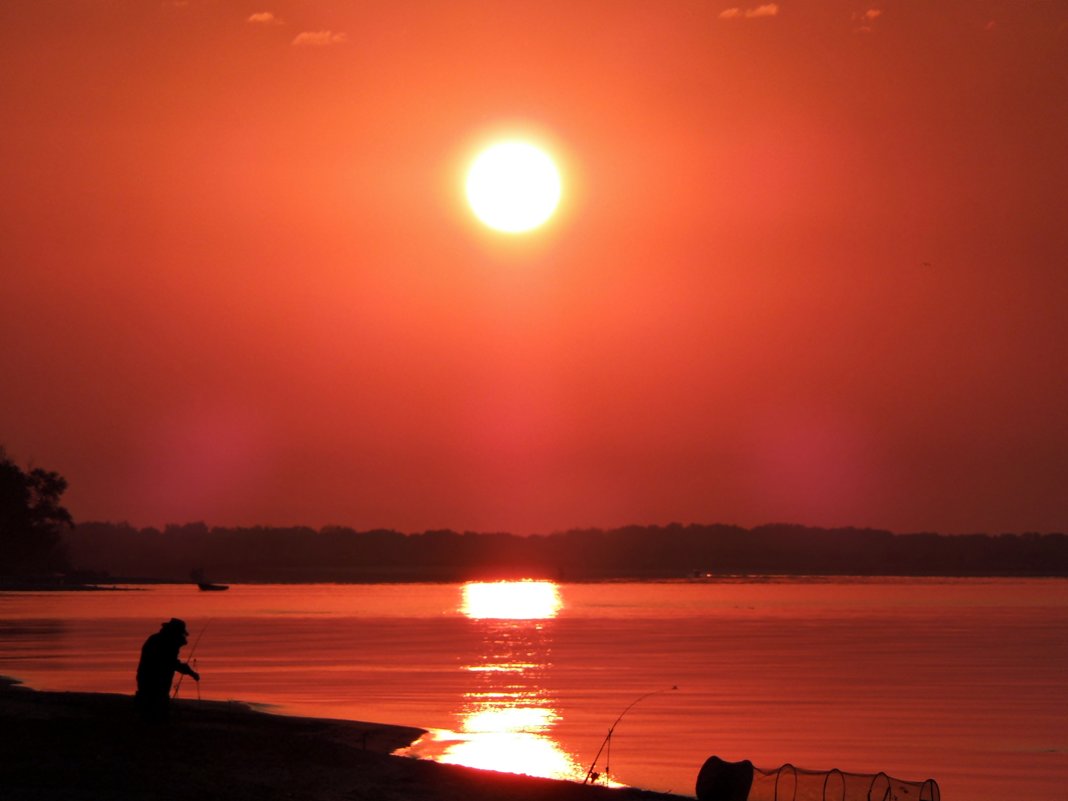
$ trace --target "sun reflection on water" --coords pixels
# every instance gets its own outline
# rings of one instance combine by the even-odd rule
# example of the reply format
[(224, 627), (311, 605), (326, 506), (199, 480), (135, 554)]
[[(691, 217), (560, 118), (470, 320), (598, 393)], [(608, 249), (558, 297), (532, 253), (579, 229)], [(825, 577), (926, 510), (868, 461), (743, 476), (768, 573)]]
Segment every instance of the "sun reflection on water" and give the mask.
[(470, 689), (463, 695), (461, 707), (456, 713), (456, 731), (437, 731), (411, 749), (416, 753), (444, 762), (491, 770), (562, 779), (580, 780), (585, 776), (582, 767), (551, 735), (560, 717), (546, 682), (552, 666), (551, 621), (563, 606), (558, 586), (549, 581), (518, 581), (463, 584), (459, 611), (471, 620), (481, 634), (480, 652), (467, 656), (461, 669), (471, 674)]
[(562, 605), (558, 587), (552, 581), (525, 581), (470, 582), (463, 585), (460, 611), (469, 618), (480, 620), (531, 620), (552, 618), (556, 616)]
[(500, 706), (502, 699), (494, 699), (481, 707), (473, 706), (462, 716), (460, 736), (446, 747), (440, 761), (484, 769), (563, 779), (574, 779), (579, 777), (580, 768), (572, 757), (548, 734), (559, 716), (552, 708), (531, 706)]

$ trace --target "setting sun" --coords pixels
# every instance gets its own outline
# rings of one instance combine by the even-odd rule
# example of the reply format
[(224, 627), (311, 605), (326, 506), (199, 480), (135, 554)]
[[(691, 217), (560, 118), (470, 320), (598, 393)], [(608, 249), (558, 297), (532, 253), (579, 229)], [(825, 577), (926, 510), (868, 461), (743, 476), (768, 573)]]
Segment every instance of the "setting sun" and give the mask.
[(472, 210), (478, 219), (489, 227), (504, 233), (522, 233), (541, 226), (550, 218), (558, 206), (562, 191), (561, 179), (555, 163), (546, 152), (532, 144), (519, 140), (509, 140), (494, 144), (482, 151), (475, 159), (467, 172), (466, 195)]

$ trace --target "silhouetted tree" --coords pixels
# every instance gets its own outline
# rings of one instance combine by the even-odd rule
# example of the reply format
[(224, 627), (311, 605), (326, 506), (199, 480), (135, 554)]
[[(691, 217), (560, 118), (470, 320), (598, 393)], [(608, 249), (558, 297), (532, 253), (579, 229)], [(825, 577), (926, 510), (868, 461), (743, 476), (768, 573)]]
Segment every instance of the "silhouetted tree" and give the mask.
[(13, 575), (28, 575), (66, 570), (68, 565), (62, 536), (64, 529), (74, 526), (70, 514), (60, 503), (60, 499), (67, 486), (66, 480), (57, 473), (39, 468), (23, 471), (0, 447), (0, 574)]

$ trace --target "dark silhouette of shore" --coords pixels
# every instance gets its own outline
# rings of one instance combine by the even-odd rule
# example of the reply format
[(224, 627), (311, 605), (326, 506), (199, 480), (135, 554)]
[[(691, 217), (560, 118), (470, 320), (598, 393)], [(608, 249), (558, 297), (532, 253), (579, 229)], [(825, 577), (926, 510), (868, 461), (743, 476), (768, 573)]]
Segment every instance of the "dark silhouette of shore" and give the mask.
[(536, 577), (573, 581), (624, 579), (705, 579), (737, 575), (992, 576), (1068, 576), (1068, 537), (1063, 534), (940, 535), (931, 533), (897, 534), (882, 530), (846, 528), (828, 529), (781, 524), (748, 529), (729, 525), (634, 526), (610, 530), (587, 529), (524, 537), (509, 534), (442, 531), (407, 534), (387, 530), (357, 531), (345, 528), (209, 527), (202, 523), (140, 529), (116, 523), (82, 523), (65, 537), (71, 561), (84, 581), (105, 581), (114, 576), (180, 581), (189, 575), (190, 565), (200, 565), (213, 576), (229, 582), (315, 582), (454, 581), (484, 578)]
[(191, 799), (226, 799), (230, 801), (269, 801), (299, 798), (308, 801), (404, 801), (408, 799), (491, 801), (504, 798), (533, 801), (669, 801), (678, 797), (625, 788), (614, 789), (472, 769), (388, 755), (424, 733), (419, 729), (370, 723), (279, 716), (254, 711), (242, 703), (176, 700), (171, 721), (147, 737), (129, 695), (39, 692), (16, 686), (0, 676), (0, 727), (13, 734), (0, 750), (0, 795), (7, 801), (143, 801), (187, 801)]

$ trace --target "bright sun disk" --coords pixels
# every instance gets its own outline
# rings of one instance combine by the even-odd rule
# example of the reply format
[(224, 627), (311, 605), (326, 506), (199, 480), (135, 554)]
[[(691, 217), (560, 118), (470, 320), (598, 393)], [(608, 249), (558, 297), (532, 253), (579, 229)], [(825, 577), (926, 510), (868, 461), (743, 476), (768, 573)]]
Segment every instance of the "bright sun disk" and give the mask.
[(560, 175), (552, 159), (546, 152), (532, 144), (519, 140), (508, 140), (494, 144), (484, 150), (475, 158), (467, 173), (466, 190), (468, 201), (476, 217), (489, 227), (505, 233), (522, 233), (538, 227), (550, 218), (558, 206), (562, 190)]

